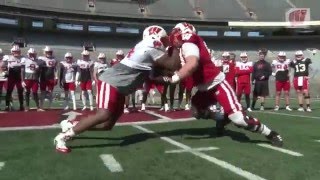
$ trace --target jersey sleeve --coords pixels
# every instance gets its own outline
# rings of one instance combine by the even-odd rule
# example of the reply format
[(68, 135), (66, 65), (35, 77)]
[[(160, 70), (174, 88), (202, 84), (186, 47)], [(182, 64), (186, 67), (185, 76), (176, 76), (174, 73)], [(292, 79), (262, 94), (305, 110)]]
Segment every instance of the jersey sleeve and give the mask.
[(192, 56), (196, 56), (198, 59), (200, 56), (200, 52), (198, 51), (200, 51), (197, 45), (193, 43), (189, 42), (185, 42), (182, 46), (181, 49), (182, 47), (182, 55), (185, 57)]
[(26, 62), (26, 58), (24, 57), (22, 57), (21, 60), (21, 62), (20, 62), (22, 66), (25, 66)]
[(306, 61), (307, 61), (307, 65), (312, 64), (312, 62), (310, 58), (307, 58)]
[(156, 61), (165, 54), (165, 50), (159, 48), (153, 47), (152, 47), (149, 52), (149, 54), (152, 58), (155, 62)]

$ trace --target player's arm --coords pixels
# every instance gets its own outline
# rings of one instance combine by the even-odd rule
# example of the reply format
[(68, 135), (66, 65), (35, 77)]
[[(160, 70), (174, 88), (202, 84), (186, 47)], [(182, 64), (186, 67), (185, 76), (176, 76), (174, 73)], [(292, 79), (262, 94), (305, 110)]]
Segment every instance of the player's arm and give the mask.
[(272, 71), (272, 76), (275, 76), (277, 72), (276, 70), (275, 61), (273, 61), (271, 65)]
[(96, 82), (98, 80), (97, 76), (98, 70), (98, 66), (97, 68), (96, 64), (94, 64), (93, 69), (93, 78)]
[(195, 72), (198, 67), (200, 55), (200, 53), (199, 49), (195, 44), (191, 43), (184, 43), (181, 48), (186, 62), (184, 66), (172, 76), (172, 83), (176, 83), (180, 81), (181, 79), (185, 79), (186, 77), (190, 76)]
[(157, 67), (163, 68), (169, 70), (174, 71), (178, 70), (181, 66), (181, 63), (179, 53), (179, 49), (171, 47), (170, 47), (167, 52), (164, 52), (160, 50), (156, 50), (156, 55), (158, 54), (162, 54), (153, 59), (155, 59), (154, 66)]
[(63, 79), (64, 77), (63, 76), (64, 72), (64, 68), (62, 63), (60, 63), (60, 67), (58, 72), (59, 76), (59, 84), (61, 87), (63, 83)]
[(25, 77), (25, 67), (26, 69), (25, 64), (25, 60), (26, 59), (22, 58), (21, 63), (21, 80), (24, 81)]

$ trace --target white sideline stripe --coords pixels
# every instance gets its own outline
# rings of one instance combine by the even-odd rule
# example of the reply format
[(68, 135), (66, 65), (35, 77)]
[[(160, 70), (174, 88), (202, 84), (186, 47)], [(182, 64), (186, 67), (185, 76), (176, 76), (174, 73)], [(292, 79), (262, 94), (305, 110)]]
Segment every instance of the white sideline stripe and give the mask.
[[(190, 152), (192, 154), (203, 159), (204, 159), (217, 165), (236, 174), (249, 180), (265, 180), (265, 179), (257, 175), (251, 173), (233, 165), (227, 162), (223, 161), (211, 156), (205, 154), (201, 152), (195, 151), (191, 151), (192, 148), (186, 145), (176, 141), (167, 137), (160, 137), (160, 139), (167, 142), (184, 150), (186, 150)], [(156, 134), (154, 131), (150, 130), (138, 125), (134, 125), (132, 126), (142, 131), (147, 133)]]
[(316, 142), (320, 142), (320, 140), (315, 140)]
[(145, 113), (158, 117), (162, 119), (172, 119), (168, 117), (160, 114), (153, 111), (147, 110), (145, 110)]
[[(117, 123), (116, 126), (124, 126), (139, 125), (158, 124), (165, 123), (184, 122), (190, 121), (194, 121), (197, 119), (193, 118), (183, 118), (179, 119), (161, 119), (149, 121), (143, 121), (131, 122)], [(53, 124), (55, 125), (36, 126), (31, 126), (13, 127), (6, 127), (0, 128), (0, 132), (5, 131), (9, 131), (28, 130), (37, 130), (52, 129), (56, 129), (60, 128), (60, 125), (58, 124)]]
[(175, 150), (170, 150), (164, 152), (166, 153), (181, 153), (193, 151), (199, 151), (197, 152), (204, 151), (217, 150), (220, 148), (216, 147), (204, 147), (200, 148), (193, 148), (190, 150), (181, 149)]
[(117, 162), (115, 158), (114, 158), (112, 154), (101, 154), (100, 157), (102, 160), (105, 166), (112, 172), (123, 172), (123, 169), (119, 162)]
[(303, 154), (293, 151), (282, 148), (272, 146), (272, 145), (260, 143), (256, 145), (258, 145), (259, 146), (271, 149), (284, 153), (294, 156), (300, 157), (304, 155)]
[(276, 112), (261, 111), (252, 111), (255, 113), (259, 113), (272, 114), (279, 115), (288, 116), (297, 117), (301, 117), (313, 119), (320, 119), (320, 117), (314, 116), (297, 115), (293, 114), (280, 113)]
[(0, 162), (0, 170), (3, 170), (1, 169), (5, 166), (5, 162)]

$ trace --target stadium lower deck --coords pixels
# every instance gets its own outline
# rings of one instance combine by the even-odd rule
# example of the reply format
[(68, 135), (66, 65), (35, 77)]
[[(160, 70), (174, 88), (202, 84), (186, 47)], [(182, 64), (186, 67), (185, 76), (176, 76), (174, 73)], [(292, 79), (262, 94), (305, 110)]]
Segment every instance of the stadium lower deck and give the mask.
[(17, 112), (1, 113), (0, 130), (0, 179), (48, 180), (61, 179), (156, 179), (253, 179), (279, 179), (283, 180), (302, 179), (320, 179), (319, 162), (320, 156), (319, 152), (320, 142), (319, 128), (320, 122), (320, 104), (317, 100), (313, 104), (313, 112), (309, 113), (296, 111), (290, 112), (283, 110), (276, 112), (272, 110), (256, 111), (252, 113), (267, 125), (279, 132), (282, 136), (285, 143), (283, 148), (273, 148), (265, 138), (258, 134), (254, 134), (229, 125), (224, 136), (216, 137), (214, 120), (196, 120), (190, 117), (190, 111), (177, 111), (166, 113), (150, 108), (144, 112), (135, 112), (123, 115), (112, 131), (92, 131), (79, 135), (69, 143), (73, 151), (69, 154), (60, 154), (55, 152), (53, 141), (54, 136), (60, 131), (58, 124), (61, 120), (75, 116), (85, 116), (93, 112), (52, 110), (43, 112), (31, 111), (27, 113), (23, 112)]

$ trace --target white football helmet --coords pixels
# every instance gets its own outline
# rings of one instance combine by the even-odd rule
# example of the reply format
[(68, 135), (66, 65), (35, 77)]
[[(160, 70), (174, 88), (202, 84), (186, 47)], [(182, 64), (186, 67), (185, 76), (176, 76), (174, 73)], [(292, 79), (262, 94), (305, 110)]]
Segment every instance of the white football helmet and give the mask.
[(120, 55), (123, 56), (124, 54), (124, 53), (122, 50), (118, 50), (116, 53), (116, 55)]
[(302, 60), (304, 57), (304, 55), (302, 51), (300, 50), (299, 50), (295, 52), (295, 59), (298, 60)]
[(18, 45), (14, 45), (13, 47), (12, 45), (11, 52), (20, 52), (21, 51), (19, 46)]
[(89, 56), (90, 54), (91, 53), (87, 50), (83, 50), (81, 54), (81, 55), (85, 56)]
[(167, 37), (167, 34), (165, 30), (161, 27), (156, 25), (154, 25), (147, 27), (143, 32), (143, 39), (150, 38), (158, 40), (162, 41), (161, 40), (162, 38)]
[(181, 33), (196, 33), (196, 30), (194, 26), (193, 25), (186, 22), (180, 22), (182, 23), (178, 23), (174, 28), (180, 29), (181, 31)]
[(103, 53), (99, 53), (98, 58), (99, 59), (105, 59), (106, 57), (107, 56)]
[(30, 48), (27, 53), (30, 54), (36, 54), (36, 52), (34, 48)]
[(240, 55), (241, 61), (243, 62), (247, 62), (248, 60), (248, 56), (246, 52), (242, 52)]
[(73, 57), (71, 53), (69, 52), (67, 52), (64, 57), (66, 58), (71, 57)]
[(286, 53), (282, 51), (281, 50), (278, 54), (278, 60), (281, 61), (285, 61), (286, 59)]

